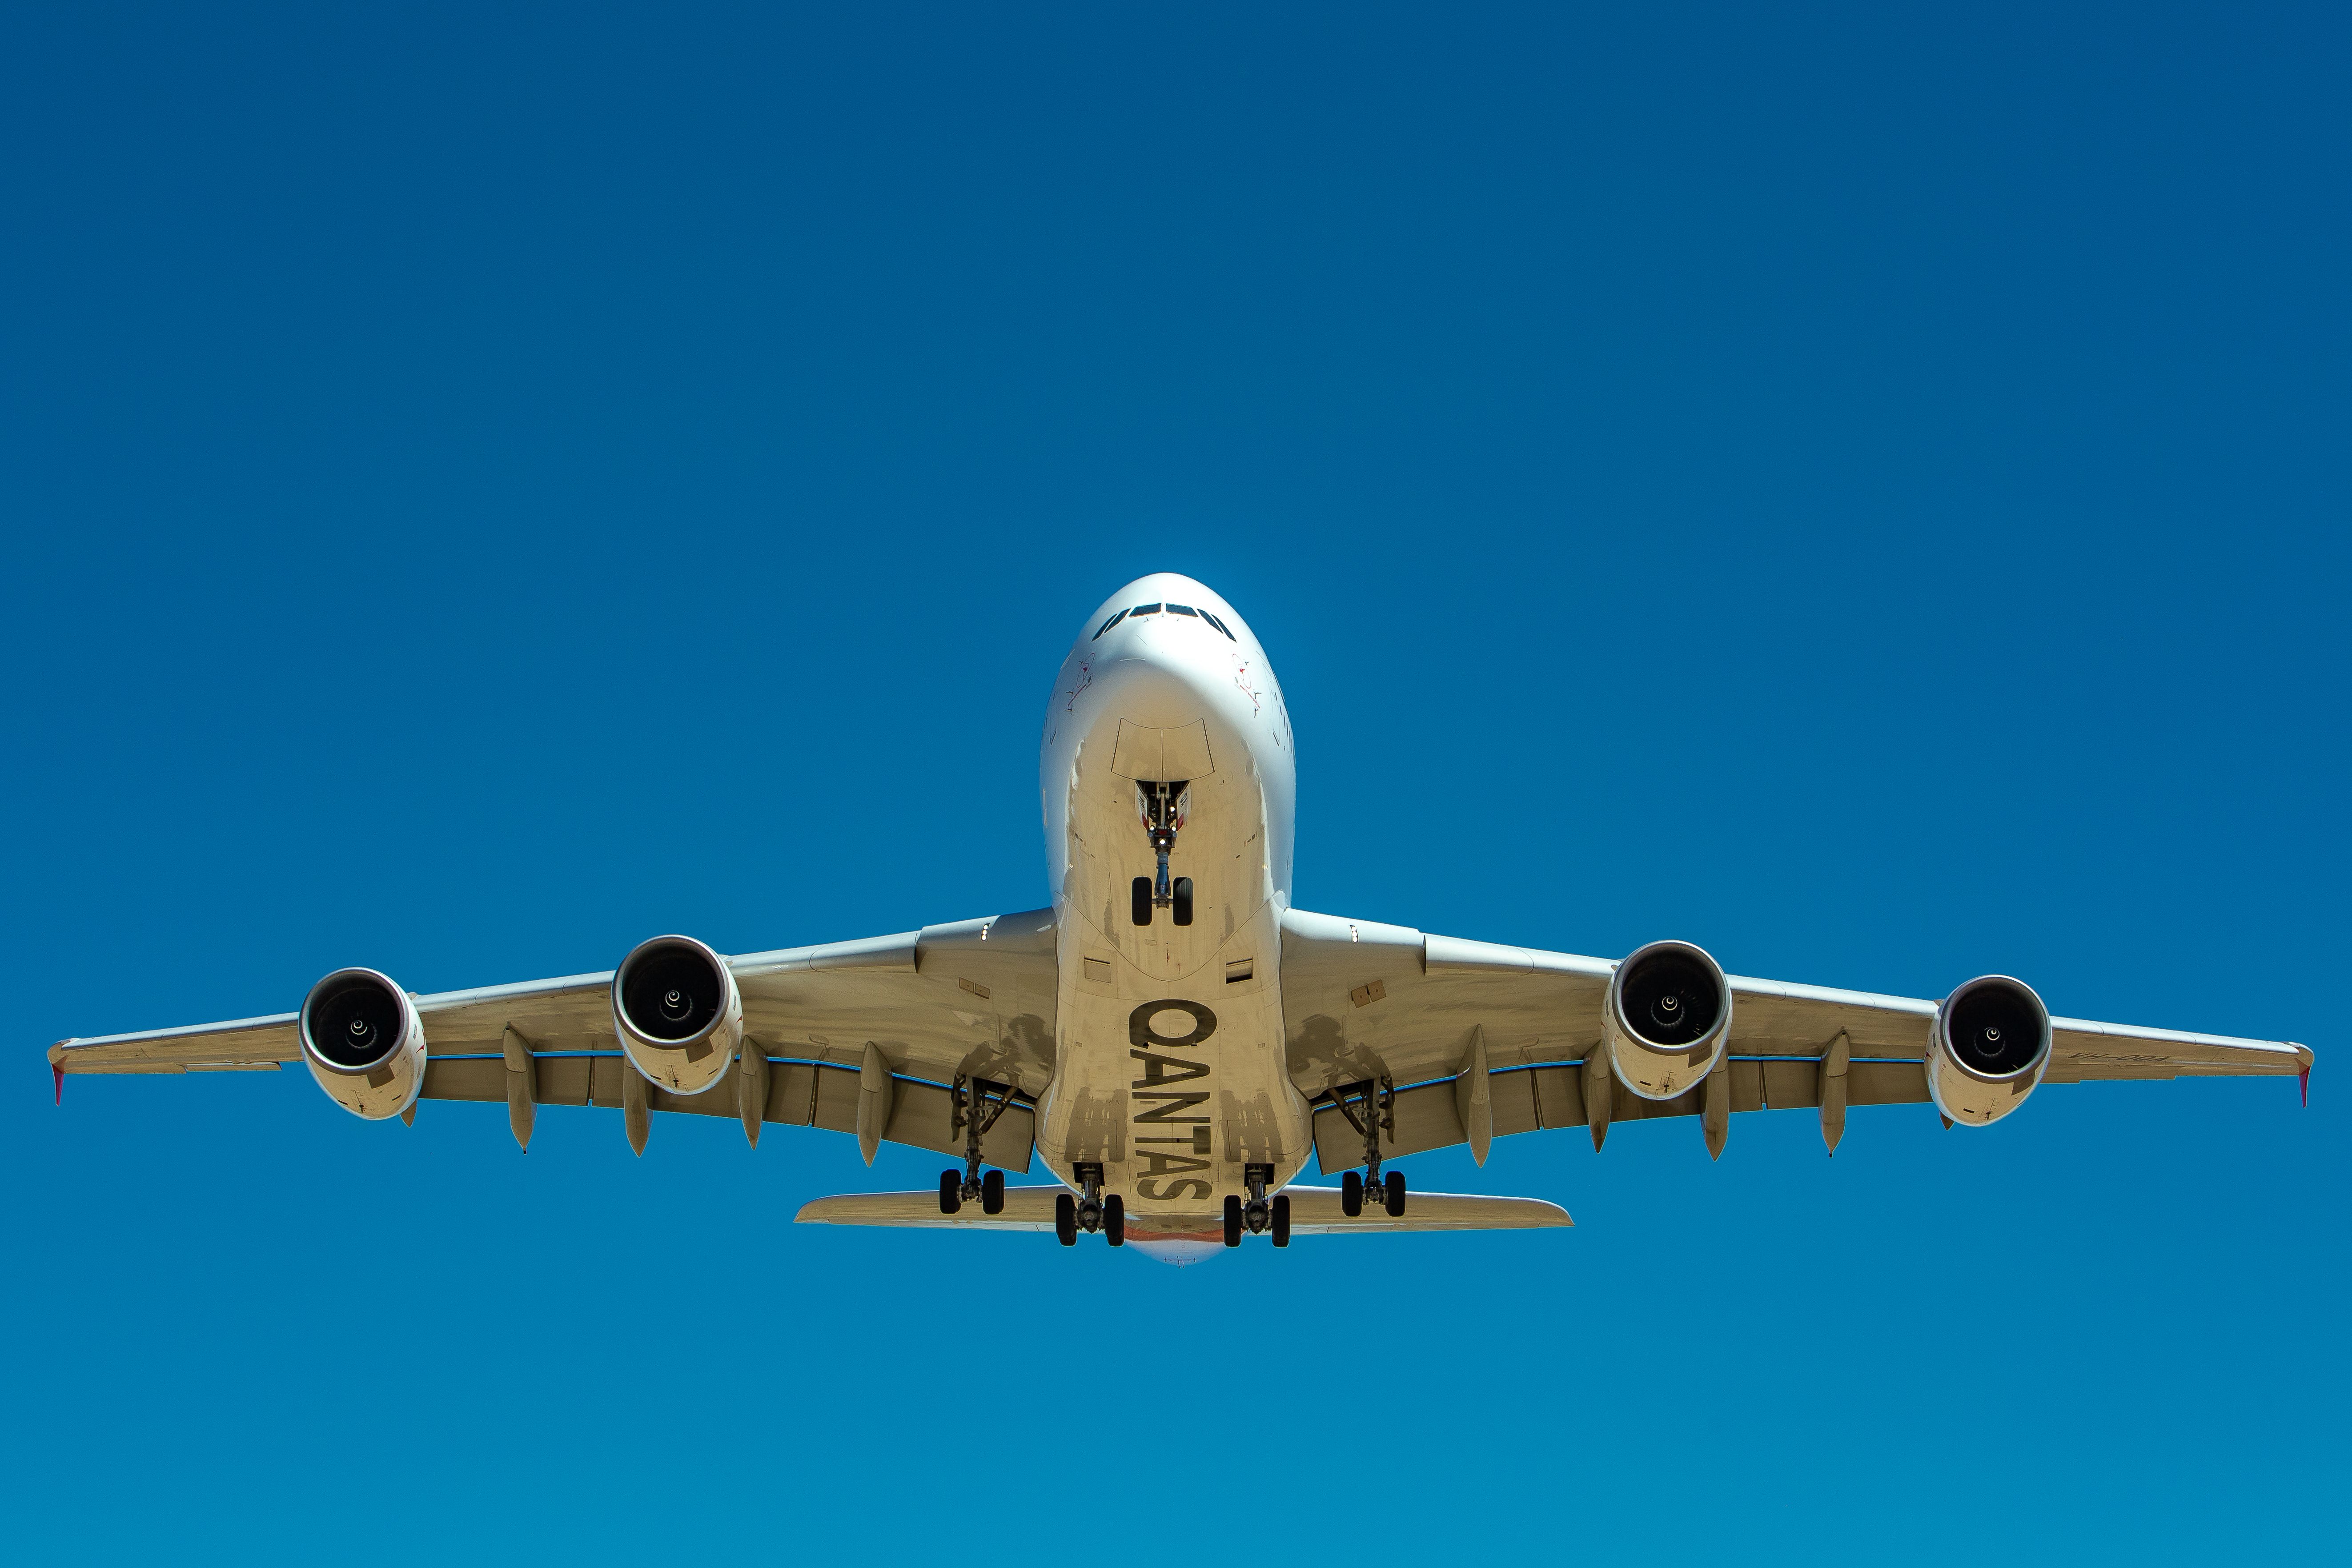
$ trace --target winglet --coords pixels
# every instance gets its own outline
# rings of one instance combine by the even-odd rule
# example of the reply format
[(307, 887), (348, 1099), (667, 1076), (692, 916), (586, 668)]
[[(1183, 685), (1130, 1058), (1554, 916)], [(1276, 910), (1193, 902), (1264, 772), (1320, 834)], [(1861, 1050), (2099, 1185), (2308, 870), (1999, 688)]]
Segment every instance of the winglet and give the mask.
[(55, 1089), (55, 1103), (61, 1107), (62, 1094), (62, 1081), (64, 1075), (62, 1063), (53, 1063), (52, 1067)]
[(2306, 1109), (2308, 1104), (2308, 1083), (2310, 1073), (2310, 1065), (2305, 1065), (2298, 1073), (2299, 1089), (2302, 1105)]

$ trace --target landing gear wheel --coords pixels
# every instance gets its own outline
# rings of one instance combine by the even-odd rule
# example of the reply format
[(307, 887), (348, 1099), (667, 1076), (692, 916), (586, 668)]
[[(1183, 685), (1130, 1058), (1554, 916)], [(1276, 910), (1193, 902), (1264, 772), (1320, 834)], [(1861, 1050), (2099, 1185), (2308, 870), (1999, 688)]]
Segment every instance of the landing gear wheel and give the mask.
[(1123, 1246), (1125, 1238), (1125, 1219), (1123, 1200), (1118, 1194), (1109, 1194), (1104, 1200), (1104, 1229), (1108, 1244), (1114, 1247)]
[(1152, 879), (1138, 876), (1131, 882), (1131, 912), (1132, 923), (1139, 927), (1150, 926), (1153, 921), (1154, 890)]
[(965, 1163), (961, 1173), (943, 1171), (940, 1181), (940, 1202), (943, 1214), (956, 1215), (963, 1203), (979, 1199), (986, 1215), (998, 1215), (1003, 1207), (1003, 1180), (1001, 1171), (983, 1172), (982, 1138), (1014, 1102), (1015, 1090), (1009, 1085), (958, 1073), (950, 1087), (950, 1133), (962, 1137)]
[(1277, 1247), (1286, 1247), (1289, 1245), (1291, 1223), (1291, 1204), (1288, 1196), (1285, 1194), (1272, 1198), (1272, 1223), (1271, 1231), (1272, 1244)]
[(1385, 1180), (1385, 1211), (1391, 1217), (1401, 1217), (1405, 1214), (1406, 1199), (1405, 1180), (1402, 1172), (1393, 1170), (1387, 1173)]
[(1362, 1210), (1364, 1186), (1361, 1174), (1354, 1170), (1349, 1170), (1343, 1173), (1340, 1190), (1340, 1205), (1344, 1215), (1351, 1218), (1360, 1216)]
[(1241, 1245), (1243, 1230), (1242, 1201), (1238, 1195), (1229, 1195), (1224, 1199), (1223, 1213), (1223, 1245), (1228, 1247), (1237, 1247)]
[(1172, 898), (1173, 923), (1180, 927), (1191, 926), (1193, 919), (1193, 880), (1188, 877), (1175, 879), (1172, 887)]
[(1055, 1226), (1059, 1244), (1066, 1247), (1075, 1246), (1077, 1233), (1076, 1201), (1073, 1194), (1066, 1192), (1056, 1195)]

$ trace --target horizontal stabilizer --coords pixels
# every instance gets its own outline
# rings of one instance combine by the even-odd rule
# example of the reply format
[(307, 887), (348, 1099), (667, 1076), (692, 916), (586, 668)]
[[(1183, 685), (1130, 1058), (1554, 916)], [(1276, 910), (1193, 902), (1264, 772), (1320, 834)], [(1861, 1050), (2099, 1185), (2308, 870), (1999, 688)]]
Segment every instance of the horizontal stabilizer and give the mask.
[[(1296, 1186), (1285, 1190), (1291, 1202), (1293, 1236), (1378, 1232), (1460, 1231), (1555, 1227), (1573, 1225), (1569, 1214), (1556, 1205), (1535, 1199), (1431, 1193), (1410, 1194), (1404, 1215), (1392, 1218), (1372, 1203), (1360, 1216), (1350, 1218), (1342, 1214), (1338, 1188)], [(1006, 1188), (1003, 1213), (989, 1216), (977, 1203), (967, 1203), (956, 1215), (940, 1214), (937, 1190), (831, 1196), (812, 1201), (799, 1211), (795, 1223), (1051, 1232), (1055, 1197), (1066, 1190), (1056, 1185)], [(1129, 1216), (1127, 1235), (1135, 1241), (1221, 1235), (1223, 1219), (1217, 1215), (1163, 1216), (1137, 1214)]]
[(1293, 1186), (1284, 1190), (1292, 1202), (1293, 1235), (1331, 1235), (1361, 1232), (1465, 1231), (1572, 1226), (1572, 1218), (1562, 1207), (1542, 1200), (1516, 1197), (1414, 1192), (1409, 1194), (1403, 1215), (1392, 1218), (1379, 1207), (1376, 1195), (1368, 1192), (1363, 1215), (1351, 1219), (1342, 1213), (1339, 1188)]
[(956, 1215), (940, 1213), (939, 1190), (837, 1195), (816, 1199), (803, 1205), (795, 1216), (795, 1223), (856, 1226), (1052, 1232), (1055, 1223), (1055, 1196), (1068, 1189), (1055, 1185), (1005, 1188), (1003, 1212), (994, 1215), (984, 1214), (979, 1202), (966, 1202)]

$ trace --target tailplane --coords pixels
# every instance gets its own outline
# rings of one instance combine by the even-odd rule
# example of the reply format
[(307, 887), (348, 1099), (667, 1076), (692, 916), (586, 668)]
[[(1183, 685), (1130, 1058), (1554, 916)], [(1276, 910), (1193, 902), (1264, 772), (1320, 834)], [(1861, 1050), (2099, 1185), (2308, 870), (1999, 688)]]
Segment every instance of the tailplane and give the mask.
[[(1282, 1190), (1290, 1200), (1293, 1236), (1550, 1228), (1572, 1226), (1570, 1215), (1554, 1204), (1537, 1199), (1413, 1192), (1402, 1216), (1391, 1216), (1375, 1206), (1352, 1218), (1343, 1214), (1339, 1189), (1294, 1185)], [(955, 1215), (941, 1214), (937, 1191), (850, 1194), (820, 1198), (803, 1206), (795, 1223), (856, 1226), (1051, 1232), (1055, 1229), (1055, 1202), (1067, 1189), (1055, 1185), (1006, 1188), (1003, 1211), (990, 1215), (970, 1203)], [(1132, 1216), (1126, 1234), (1132, 1242), (1222, 1240), (1222, 1217), (1209, 1213), (1196, 1216)]]

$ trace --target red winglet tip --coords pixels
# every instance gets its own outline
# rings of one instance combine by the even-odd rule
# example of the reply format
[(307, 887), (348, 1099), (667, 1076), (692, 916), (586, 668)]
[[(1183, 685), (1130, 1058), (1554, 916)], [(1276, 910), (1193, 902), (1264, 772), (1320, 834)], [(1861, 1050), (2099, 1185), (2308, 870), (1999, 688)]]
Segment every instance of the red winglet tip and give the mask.
[(64, 1075), (61, 1062), (53, 1065), (53, 1075), (55, 1089), (55, 1103), (61, 1107), (62, 1094), (62, 1081)]
[(2301, 1104), (2307, 1109), (2308, 1102), (2308, 1083), (2311, 1068), (2306, 1065), (2298, 1074)]

